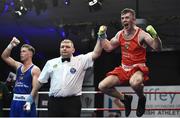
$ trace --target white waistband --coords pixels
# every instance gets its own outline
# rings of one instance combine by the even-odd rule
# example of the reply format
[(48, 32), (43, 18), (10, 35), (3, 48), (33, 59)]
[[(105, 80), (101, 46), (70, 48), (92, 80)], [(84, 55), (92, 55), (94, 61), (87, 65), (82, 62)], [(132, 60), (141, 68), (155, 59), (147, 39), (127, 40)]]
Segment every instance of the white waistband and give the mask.
[(127, 71), (132, 69), (134, 67), (138, 65), (141, 66), (146, 66), (146, 64), (144, 63), (137, 63), (139, 64), (135, 64), (128, 66), (130, 65), (126, 65), (122, 64), (122, 68)]
[(27, 97), (31, 94), (14, 94), (13, 96), (13, 100), (20, 101), (26, 101)]

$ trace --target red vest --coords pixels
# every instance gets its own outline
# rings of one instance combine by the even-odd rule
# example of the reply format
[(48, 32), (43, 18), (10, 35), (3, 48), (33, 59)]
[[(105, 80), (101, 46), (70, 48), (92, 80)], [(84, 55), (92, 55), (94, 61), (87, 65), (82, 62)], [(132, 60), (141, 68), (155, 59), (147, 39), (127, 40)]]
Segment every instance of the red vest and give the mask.
[(125, 65), (131, 65), (141, 63), (145, 63), (146, 61), (146, 49), (144, 47), (140, 46), (140, 44), (138, 42), (138, 35), (141, 30), (142, 29), (138, 28), (138, 32), (137, 30), (134, 36), (133, 36), (131, 40), (125, 40), (122, 34), (124, 33), (121, 32), (119, 36), (119, 41), (121, 48), (122, 59), (121, 63)]

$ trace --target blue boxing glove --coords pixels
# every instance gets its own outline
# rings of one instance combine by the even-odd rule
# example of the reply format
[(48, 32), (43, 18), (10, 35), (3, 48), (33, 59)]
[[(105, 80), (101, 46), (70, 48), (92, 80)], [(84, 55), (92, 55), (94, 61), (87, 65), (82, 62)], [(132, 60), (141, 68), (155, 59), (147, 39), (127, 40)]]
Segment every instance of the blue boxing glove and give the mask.
[(106, 35), (107, 28), (108, 27), (103, 25), (101, 26), (100, 26), (99, 30), (97, 34), (98, 34), (98, 39), (100, 40), (107, 39), (107, 33)]
[(29, 111), (31, 110), (31, 106), (33, 102), (34, 102), (33, 97), (32, 95), (29, 95), (26, 100), (26, 102), (24, 106), (24, 110)]

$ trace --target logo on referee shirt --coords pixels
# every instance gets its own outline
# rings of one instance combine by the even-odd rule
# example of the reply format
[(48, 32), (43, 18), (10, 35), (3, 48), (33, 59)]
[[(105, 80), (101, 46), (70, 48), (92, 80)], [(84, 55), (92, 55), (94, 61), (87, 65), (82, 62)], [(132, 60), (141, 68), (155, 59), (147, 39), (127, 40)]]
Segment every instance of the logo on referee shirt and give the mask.
[(76, 69), (75, 68), (71, 68), (70, 71), (73, 75), (76, 71)]

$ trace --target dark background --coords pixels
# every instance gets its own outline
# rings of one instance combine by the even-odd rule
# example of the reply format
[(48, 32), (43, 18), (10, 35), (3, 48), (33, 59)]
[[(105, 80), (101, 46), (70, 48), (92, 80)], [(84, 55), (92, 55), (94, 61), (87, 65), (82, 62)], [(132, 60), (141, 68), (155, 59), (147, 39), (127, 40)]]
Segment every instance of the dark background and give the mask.
[[(136, 11), (137, 19), (145, 19), (146, 23), (141, 26), (152, 24), (158, 32), (163, 44), (163, 50), (160, 52), (154, 52), (150, 49), (148, 49), (147, 56), (147, 64), (150, 70), (150, 74), (149, 75), (151, 79), (145, 85), (180, 85), (180, 35), (180, 0), (102, 0), (102, 9), (95, 11), (89, 11), (88, 0), (70, 0), (70, 5), (65, 5), (63, 0), (58, 0), (58, 4), (53, 4), (53, 0), (37, 0), (32, 4), (32, 8), (30, 8), (31, 4), (28, 4), (28, 11), (23, 17), (17, 17), (14, 15), (15, 5), (11, 5), (12, 0), (5, 0), (5, 5), (2, 0), (0, 0), (0, 54), (4, 50), (14, 36), (18, 37), (22, 43), (12, 51), (12, 57), (19, 60), (19, 52), (20, 46), (24, 43), (28, 43), (32, 45), (36, 48), (36, 54), (34, 58), (34, 63), (42, 69), (47, 60), (59, 56), (59, 43), (63, 38), (70, 38), (75, 43), (76, 51), (75, 55), (92, 51), (96, 42), (96, 34), (99, 26), (103, 24), (108, 25), (108, 38), (112, 38), (116, 33), (116, 32), (122, 28), (120, 22), (120, 11), (127, 7), (132, 8)], [(119, 65), (121, 56), (119, 49), (118, 49), (110, 53), (103, 52), (100, 58), (95, 61), (94, 70), (94, 85), (97, 90), (98, 83), (104, 78), (106, 73), (114, 68), (114, 67)], [(0, 59), (0, 79), (5, 81), (10, 71), (15, 72)], [(103, 101), (97, 101), (96, 107), (102, 107)], [(8, 8), (2, 10), (4, 5), (8, 6)], [(41, 88), (43, 89), (47, 89), (48, 85)], [(24, 0), (24, 2), (28, 2), (30, 0)]]
[[(28, 12), (24, 16), (17, 18), (14, 14), (15, 6), (10, 5), (13, 0), (1, 0), (0, 3), (2, 9), (2, 1), (5, 1), (5, 5), (9, 7), (5, 10), (0, 10), (0, 54), (4, 50), (11, 40), (13, 36), (18, 37), (22, 43), (18, 47), (13, 50), (12, 55), (15, 59), (19, 60), (19, 50), (20, 46), (24, 43), (28, 43), (32, 45), (36, 48), (36, 54), (34, 58), (34, 63), (42, 68), (47, 60), (59, 56), (59, 43), (62, 39), (66, 38), (70, 38), (75, 43), (76, 51), (75, 55), (82, 53), (86, 53), (93, 50), (94, 46), (96, 42), (96, 36), (97, 30), (100, 25), (104, 24), (108, 26), (108, 38), (112, 38), (121, 27), (120, 20), (120, 11), (126, 7), (129, 7), (135, 9), (137, 13), (137, 19), (142, 18), (146, 20), (146, 25), (151, 24), (154, 26), (158, 33), (161, 38), (163, 44), (163, 48), (162, 52), (156, 53), (149, 50), (147, 54), (147, 63), (150, 68), (151, 84), (176, 84), (180, 82), (180, 81), (171, 81), (179, 78), (179, 66), (178, 59), (179, 61), (180, 37), (180, 13), (179, 0), (102, 0), (102, 10), (90, 12), (88, 5), (88, 0), (70, 0), (70, 5), (65, 5), (63, 0), (58, 0), (58, 4), (53, 5), (53, 0), (44, 0), (44, 2), (37, 2), (40, 0), (35, 0), (30, 9), (30, 2), (28, 5)], [(117, 48), (117, 50), (110, 54), (104, 52), (100, 58), (96, 61), (95, 68), (101, 67), (101, 69), (97, 69), (100, 75), (120, 64), (120, 54)], [(9, 74), (10, 68), (0, 60), (0, 70), (2, 79), (6, 79), (7, 75)], [(37, 9), (39, 9), (41, 13), (37, 14)], [(25, 3), (30, 0), (24, 0), (24, 4)], [(41, 7), (46, 4), (45, 8)], [(102, 69), (102, 66), (107, 66)]]

